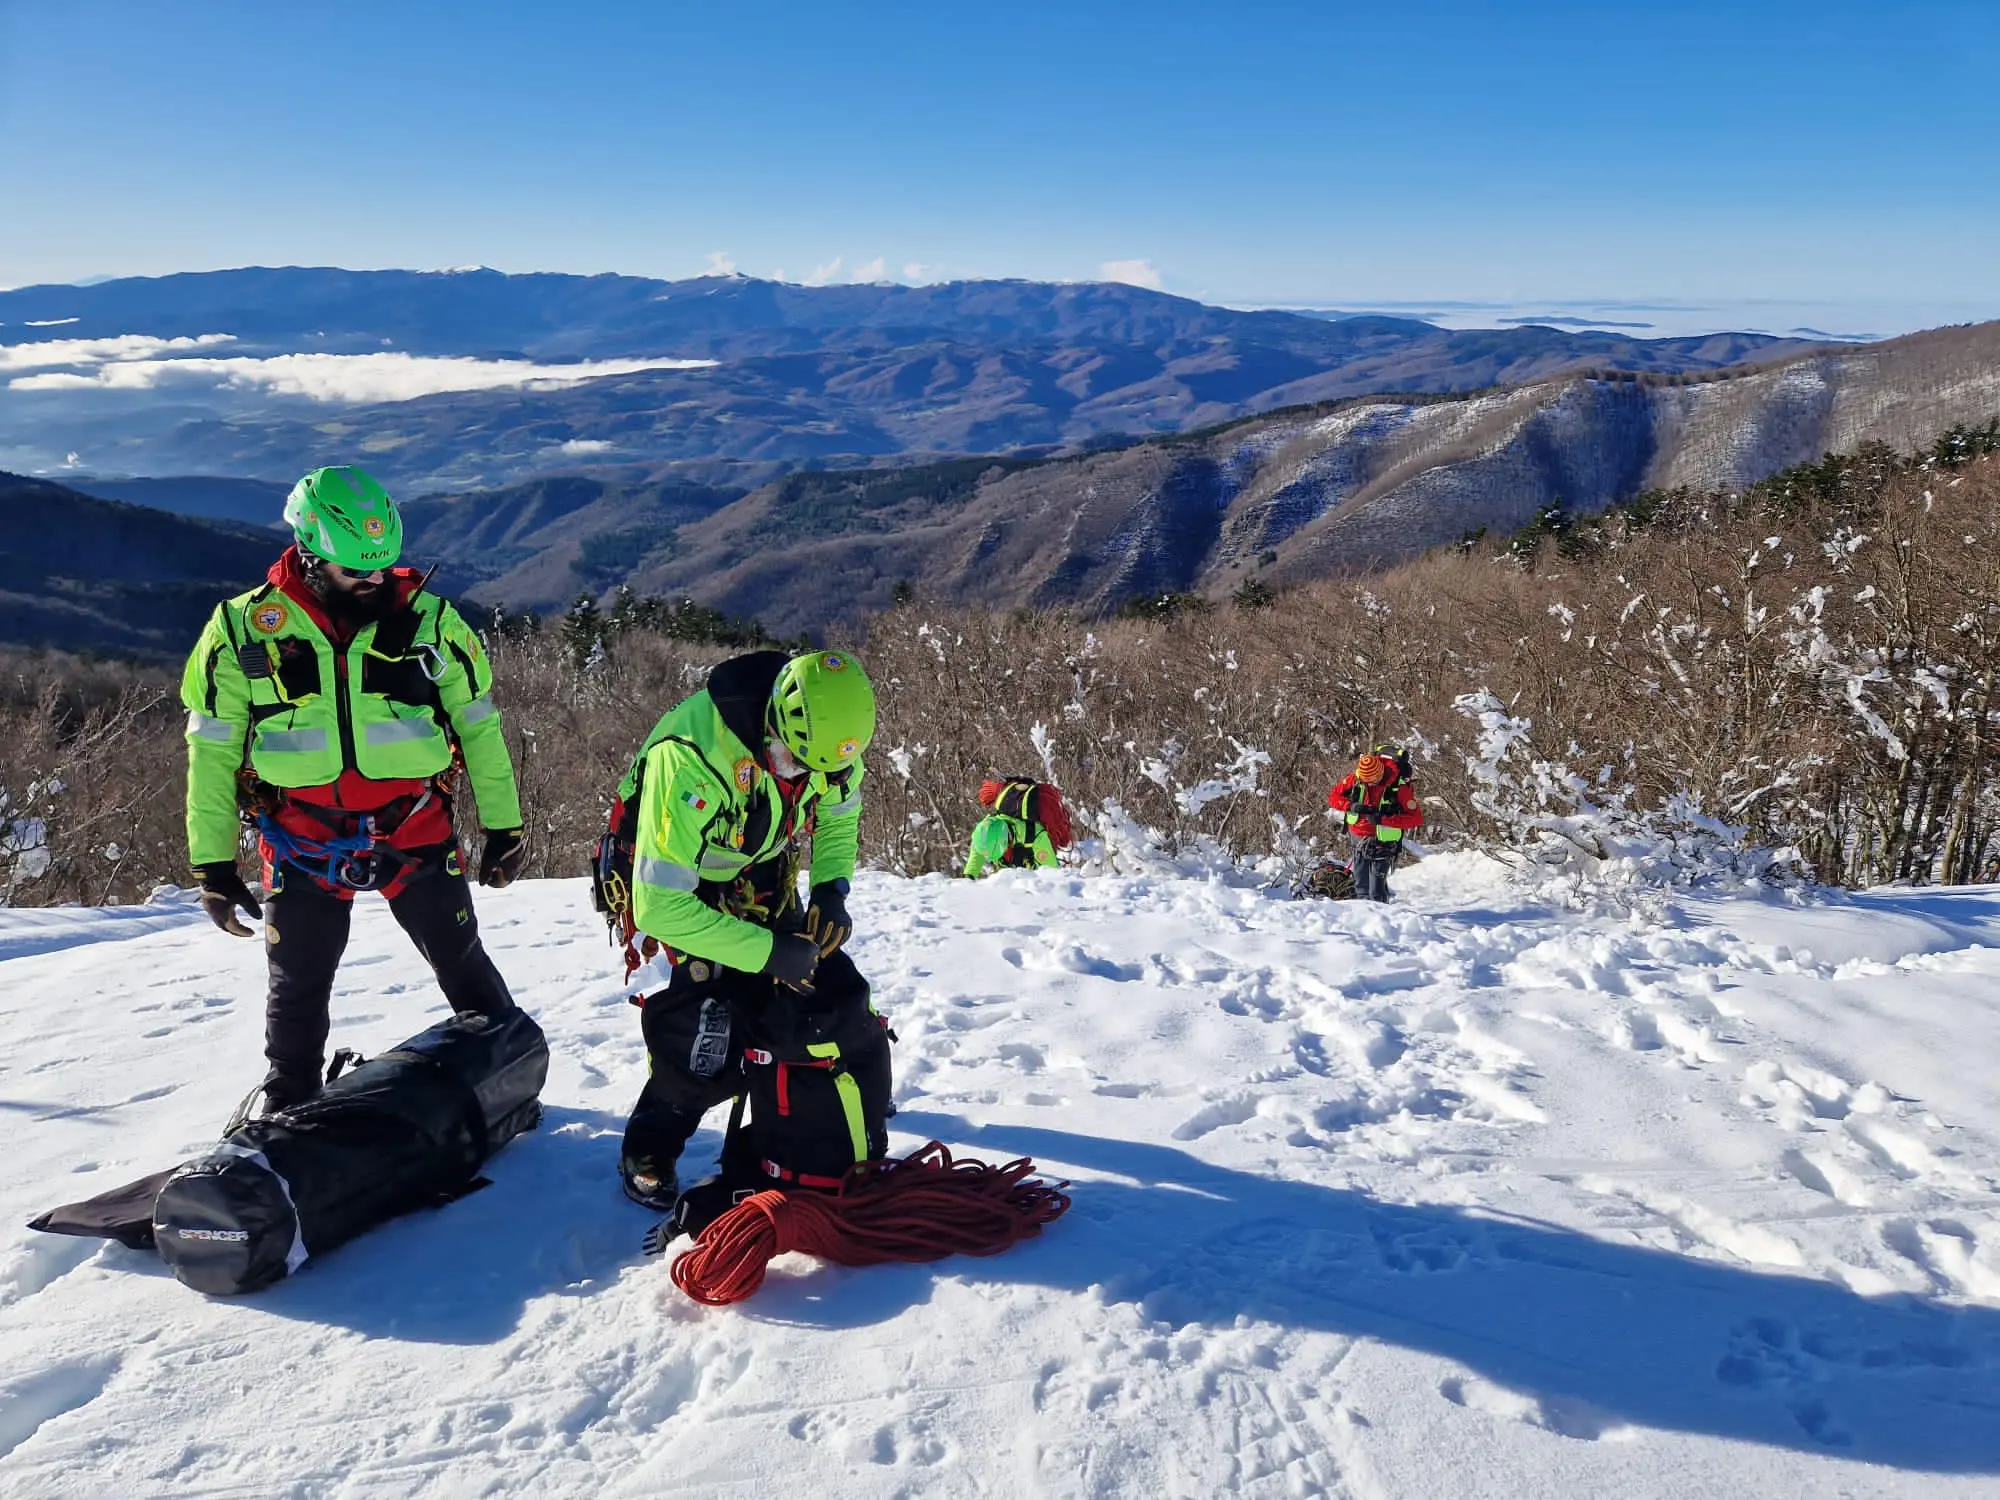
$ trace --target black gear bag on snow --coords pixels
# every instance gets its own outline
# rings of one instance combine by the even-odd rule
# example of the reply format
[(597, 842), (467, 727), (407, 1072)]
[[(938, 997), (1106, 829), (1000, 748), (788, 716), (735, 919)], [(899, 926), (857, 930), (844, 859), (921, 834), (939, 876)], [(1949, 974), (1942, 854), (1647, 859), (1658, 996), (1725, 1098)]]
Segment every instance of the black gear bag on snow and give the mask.
[(294, 1272), (311, 1255), (322, 1254), (399, 1214), (459, 1197), (474, 1187), (478, 1168), (511, 1138), (538, 1123), (549, 1054), (542, 1032), (526, 1012), (517, 1009), (497, 1018), (463, 1012), (342, 1075), (309, 1101), (242, 1127), (206, 1157), (183, 1167), (162, 1186), (152, 1213), (157, 1248), (179, 1281), (215, 1295), (258, 1290)]
[(538, 1123), (549, 1052), (541, 1029), (519, 1009), (497, 1017), (462, 1012), (336, 1078), (311, 1100), (240, 1126), (206, 1156), (172, 1171), (44, 1215), (31, 1226), (54, 1232), (104, 1236), (138, 1247), (151, 1243), (179, 1281), (205, 1294), (226, 1295), (258, 1290), (285, 1278), (307, 1261), (409, 1210), (445, 1203), (485, 1185), (477, 1169), (507, 1142)]

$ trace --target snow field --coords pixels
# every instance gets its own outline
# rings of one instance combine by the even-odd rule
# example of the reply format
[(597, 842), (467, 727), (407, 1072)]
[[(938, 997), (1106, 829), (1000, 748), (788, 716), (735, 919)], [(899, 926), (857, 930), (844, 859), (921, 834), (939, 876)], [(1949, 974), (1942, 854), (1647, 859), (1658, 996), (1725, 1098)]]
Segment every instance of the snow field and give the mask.
[[(1396, 905), (1292, 903), (1226, 879), (1007, 872), (980, 883), (867, 875), (857, 882), (855, 955), (898, 1031), (896, 1150), (933, 1137), (990, 1160), (1024, 1153), (1074, 1184), (1075, 1208), (1040, 1240), (992, 1260), (849, 1271), (787, 1256), (754, 1302), (719, 1312), (687, 1303), (637, 1244), (650, 1219), (616, 1193), (617, 1132), (645, 1071), (637, 1024), (581, 882), (533, 882), (477, 898), (489, 946), (552, 1043), (547, 1123), (491, 1164), (492, 1189), (380, 1229), (260, 1296), (211, 1302), (176, 1285), (152, 1256), (19, 1228), (35, 1212), (198, 1153), (261, 1068), (262, 953), (214, 932), (187, 900), (119, 911), (0, 912), (0, 1495), (406, 1496), (816, 1493), (847, 1496), (1993, 1495), (2000, 1465), (2000, 890), (1896, 891), (1851, 898), (1651, 900), (1638, 911), (1583, 915), (1537, 899), (1486, 860), (1445, 854), (1398, 874)], [(335, 1042), (379, 1051), (441, 1014), (433, 986), (380, 903), (364, 900), (335, 997)], [(719, 1145), (719, 1110), (686, 1164), (698, 1170)]]

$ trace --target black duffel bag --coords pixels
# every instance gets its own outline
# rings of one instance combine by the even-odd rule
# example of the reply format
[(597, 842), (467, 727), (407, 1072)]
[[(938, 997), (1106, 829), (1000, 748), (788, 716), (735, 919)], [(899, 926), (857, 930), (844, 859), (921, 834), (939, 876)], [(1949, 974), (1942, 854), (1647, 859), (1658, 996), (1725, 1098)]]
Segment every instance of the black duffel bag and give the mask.
[(297, 1270), (309, 1256), (320, 1255), (399, 1214), (449, 1201), (474, 1188), (479, 1167), (514, 1136), (537, 1125), (549, 1054), (542, 1031), (519, 1009), (497, 1018), (462, 1012), (340, 1076), (310, 1101), (242, 1126), (205, 1157), (171, 1173), (152, 1203), (154, 1245), (177, 1279), (200, 1292), (221, 1295), (259, 1290)]

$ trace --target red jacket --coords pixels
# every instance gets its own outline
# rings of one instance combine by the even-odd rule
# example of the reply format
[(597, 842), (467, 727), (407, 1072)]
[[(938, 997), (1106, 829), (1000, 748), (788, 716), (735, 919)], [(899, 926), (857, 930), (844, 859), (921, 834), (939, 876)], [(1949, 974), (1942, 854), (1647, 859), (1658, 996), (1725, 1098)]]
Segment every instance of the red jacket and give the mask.
[[(343, 825), (359, 821), (341, 815), (373, 812), (401, 799), (422, 797), (429, 783), (409, 778), (375, 780), (347, 768), (333, 784), (283, 790), (275, 819), (285, 830), (306, 839), (325, 839), (330, 832), (352, 832)], [(355, 631), (332, 616), (305, 580), (296, 546), (288, 547), (268, 571), (267, 578), (292, 603), (305, 612), (334, 645), (341, 672), (345, 671), (344, 651)], [(435, 797), (382, 836), (380, 841), (405, 850), (433, 847), (454, 839), (449, 804), (441, 797)], [(405, 604), (422, 587), (423, 575), (408, 567), (390, 569), (399, 604)], [(299, 807), (299, 803), (330, 813), (335, 826), (330, 831), (327, 820)], [(268, 868), (271, 853), (267, 843), (262, 850)]]
[[(1424, 815), (1401, 768), (1393, 760), (1388, 762), (1392, 770), (1372, 788), (1364, 784), (1351, 772), (1328, 793), (1328, 805), (1341, 814), (1353, 813), (1375, 826), (1410, 831), (1422, 826)], [(1368, 834), (1357, 836), (1373, 837), (1372, 828)]]

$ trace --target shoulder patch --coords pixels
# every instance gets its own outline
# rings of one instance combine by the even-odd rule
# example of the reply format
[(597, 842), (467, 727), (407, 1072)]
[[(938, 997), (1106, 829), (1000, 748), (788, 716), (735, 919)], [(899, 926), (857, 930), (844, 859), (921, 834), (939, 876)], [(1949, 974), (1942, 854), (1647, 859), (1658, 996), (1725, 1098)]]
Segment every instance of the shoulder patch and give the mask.
[(272, 635), (283, 629), (289, 620), (289, 608), (281, 601), (272, 598), (258, 605), (250, 612), (250, 625), (261, 634)]
[(737, 761), (732, 772), (737, 790), (747, 793), (751, 788), (754, 780), (755, 764), (753, 759), (746, 757)]

